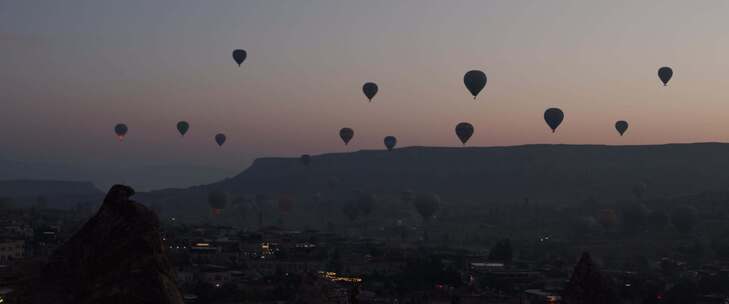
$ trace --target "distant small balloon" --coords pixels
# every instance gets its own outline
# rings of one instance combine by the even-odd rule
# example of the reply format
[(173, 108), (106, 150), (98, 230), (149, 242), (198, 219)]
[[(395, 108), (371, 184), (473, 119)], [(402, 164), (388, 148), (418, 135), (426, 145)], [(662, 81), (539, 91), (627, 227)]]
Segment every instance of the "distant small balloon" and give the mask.
[(467, 72), (464, 76), (463, 80), (466, 87), (469, 91), (474, 97), (475, 100), (477, 96), (482, 90), (485, 86), (487, 82), (487, 78), (486, 74), (482, 71), (478, 70), (472, 70)]
[(311, 156), (308, 154), (303, 154), (302, 156), (301, 154), (300, 160), (303, 165), (308, 166), (310, 164), (311, 160)]
[(673, 75), (673, 71), (672, 68), (668, 67), (663, 67), (659, 68), (658, 73), (659, 78), (666, 87)]
[(185, 121), (179, 121), (177, 124), (177, 129), (179, 133), (183, 136), (186, 134), (189, 129), (189, 123)]
[(353, 137), (354, 136), (354, 132), (353, 129), (349, 128), (342, 128), (339, 133), (340, 137), (347, 146), (348, 144)]
[(392, 151), (395, 146), (396, 146), (397, 140), (394, 136), (386, 136), (384, 139), (384, 143), (388, 151)]
[(240, 66), (244, 62), (247, 57), (247, 53), (245, 50), (239, 49), (237, 49), (233, 51), (232, 55), (235, 62)]
[(564, 118), (564, 113), (558, 108), (550, 108), (545, 111), (544, 116), (545, 121), (554, 133), (559, 125), (561, 124)]
[(215, 140), (218, 145), (221, 146), (225, 143), (226, 139), (226, 135), (225, 135), (221, 133), (215, 135)]
[(126, 135), (128, 131), (128, 128), (126, 124), (120, 123), (115, 126), (114, 130), (120, 141), (123, 140)]
[(615, 123), (615, 128), (619, 133), (622, 137), (627, 130), (629, 126), (628, 122), (626, 121), (620, 120)]
[(364, 84), (362, 88), (363, 92), (370, 102), (372, 101), (373, 97), (377, 94), (378, 90), (378, 85), (372, 82), (368, 82)]
[(462, 122), (456, 125), (455, 131), (457, 136), (464, 145), (465, 145), (468, 140), (470, 139), (474, 132), (474, 126), (467, 122)]

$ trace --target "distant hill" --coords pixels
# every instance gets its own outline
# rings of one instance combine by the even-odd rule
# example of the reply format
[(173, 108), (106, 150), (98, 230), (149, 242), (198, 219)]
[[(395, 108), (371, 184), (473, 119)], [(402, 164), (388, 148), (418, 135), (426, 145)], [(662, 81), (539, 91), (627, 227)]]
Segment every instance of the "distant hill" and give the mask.
[(63, 181), (43, 180), (9, 180), (5, 181), (0, 181), (0, 197), (5, 198), (10, 198), (16, 207), (28, 207), (38, 202), (39, 198), (45, 199), (47, 207), (58, 208), (69, 208), (78, 203), (96, 202), (103, 197), (103, 193), (90, 182)]
[(382, 150), (366, 150), (348, 153), (337, 153), (312, 156), (310, 165), (306, 166), (296, 158), (259, 158), (247, 169), (235, 177), (211, 184), (184, 189), (169, 189), (140, 194), (147, 201), (172, 201), (205, 206), (205, 198), (208, 191), (217, 189), (239, 194), (267, 194), (288, 193), (309, 199), (314, 192), (327, 193), (333, 184), (339, 189), (356, 189), (378, 193), (399, 193), (405, 189), (421, 192), (434, 192), (450, 200), (460, 199), (494, 201), (522, 200), (526, 197), (545, 202), (582, 200), (591, 196), (601, 199), (628, 199), (632, 197), (631, 187), (639, 183), (647, 184), (646, 197), (663, 197), (729, 189), (729, 143), (697, 143), (634, 146), (576, 145), (530, 145), (503, 147), (406, 147), (389, 152)]

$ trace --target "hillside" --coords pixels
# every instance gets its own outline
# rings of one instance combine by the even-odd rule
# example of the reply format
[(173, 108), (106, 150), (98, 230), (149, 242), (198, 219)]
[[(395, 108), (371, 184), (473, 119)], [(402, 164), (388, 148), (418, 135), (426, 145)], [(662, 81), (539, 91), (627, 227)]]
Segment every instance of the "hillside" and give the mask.
[(78, 203), (95, 201), (104, 196), (103, 193), (90, 182), (63, 181), (49, 180), (7, 180), (5, 181), (0, 181), (0, 197), (10, 199), (15, 207), (26, 207), (35, 204), (42, 197), (48, 207), (57, 208), (68, 208), (73, 206)]
[(627, 199), (632, 197), (631, 187), (639, 183), (647, 184), (646, 197), (664, 197), (727, 189), (729, 185), (729, 143), (697, 143), (634, 146), (574, 145), (531, 145), (504, 147), (406, 147), (389, 152), (381, 150), (366, 150), (348, 153), (337, 153), (312, 156), (310, 166), (305, 166), (296, 158), (259, 158), (247, 169), (235, 177), (213, 184), (184, 189), (168, 189), (144, 194), (147, 200), (197, 204), (205, 206), (206, 193), (212, 189), (227, 191), (236, 194), (269, 194), (290, 193), (307, 198), (316, 193), (326, 193), (332, 189), (357, 189), (377, 193), (399, 193), (405, 189), (423, 192), (435, 192), (450, 200), (521, 200), (526, 197), (546, 202), (567, 201), (593, 196), (602, 199)]

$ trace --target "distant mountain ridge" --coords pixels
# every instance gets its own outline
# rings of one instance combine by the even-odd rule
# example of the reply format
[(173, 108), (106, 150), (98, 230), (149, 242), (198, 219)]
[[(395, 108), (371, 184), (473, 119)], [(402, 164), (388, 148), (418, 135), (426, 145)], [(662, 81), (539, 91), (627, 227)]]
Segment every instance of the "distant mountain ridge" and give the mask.
[(396, 149), (391, 152), (383, 150), (363, 150), (354, 152), (325, 154), (312, 156), (310, 165), (306, 166), (297, 158), (262, 158), (255, 160), (251, 166), (236, 176), (216, 183), (184, 189), (169, 189), (142, 194), (153, 200), (162, 198), (181, 202), (194, 201), (205, 206), (205, 194), (212, 189), (227, 191), (235, 194), (288, 193), (307, 198), (312, 194), (328, 192), (333, 184), (340, 189), (355, 189), (377, 193), (399, 193), (406, 189), (418, 192), (435, 192), (447, 198), (491, 201), (498, 200), (522, 200), (526, 198), (552, 202), (582, 199), (592, 196), (602, 199), (628, 199), (632, 197), (631, 188), (640, 182), (647, 185), (646, 197), (661, 197), (729, 189), (729, 143), (694, 143), (679, 144), (622, 146), (590, 145), (531, 145), (496, 147), (408, 147)]
[(105, 194), (90, 182), (74, 181), (44, 180), (6, 180), (0, 182), (0, 198), (9, 199), (13, 207), (30, 207), (42, 201), (45, 207), (56, 208), (72, 208), (79, 204), (88, 204), (97, 201)]

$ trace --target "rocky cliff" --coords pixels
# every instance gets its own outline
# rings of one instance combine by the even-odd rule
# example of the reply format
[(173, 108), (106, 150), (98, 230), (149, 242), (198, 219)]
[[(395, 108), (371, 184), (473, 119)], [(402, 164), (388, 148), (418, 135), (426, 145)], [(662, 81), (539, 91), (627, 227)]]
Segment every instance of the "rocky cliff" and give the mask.
[(129, 199), (135, 192), (131, 187), (116, 185), (111, 188), (98, 212), (69, 240), (56, 251), (44, 269), (40, 279), (27, 295), (33, 303), (124, 303), (128, 304), (141, 303), (155, 303), (170, 304), (183, 303), (180, 293), (174, 282), (175, 278), (173, 269), (166, 255), (160, 235), (158, 218), (152, 211), (140, 204)]

